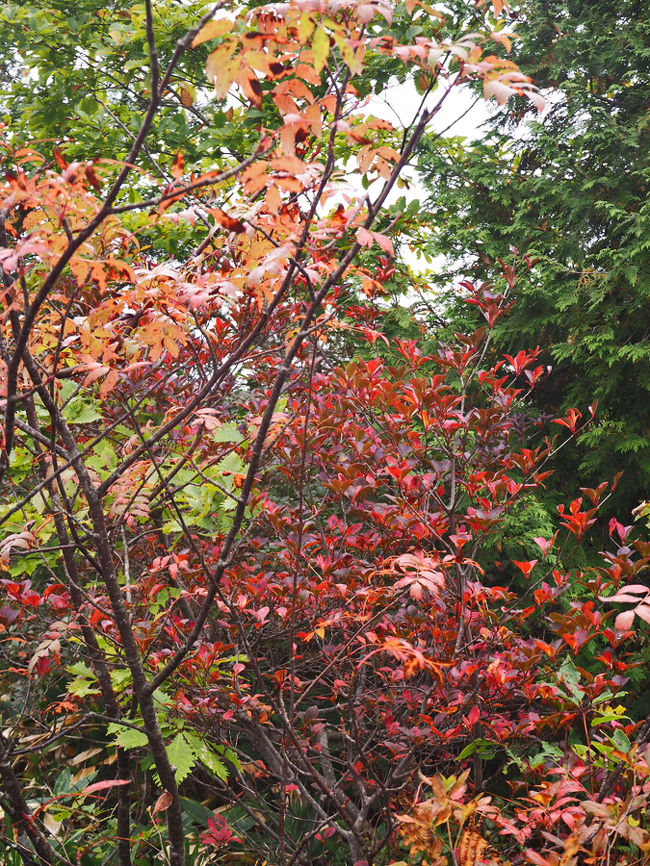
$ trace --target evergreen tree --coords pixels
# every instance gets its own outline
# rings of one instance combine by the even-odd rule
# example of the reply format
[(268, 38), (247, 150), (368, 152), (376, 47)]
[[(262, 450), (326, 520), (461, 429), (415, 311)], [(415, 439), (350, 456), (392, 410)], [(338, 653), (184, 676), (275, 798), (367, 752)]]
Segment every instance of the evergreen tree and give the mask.
[(513, 41), (513, 58), (548, 94), (550, 106), (542, 117), (534, 116), (527, 106), (512, 100), (489, 121), (486, 136), (470, 145), (461, 139), (437, 140), (423, 146), (420, 163), (432, 193), (427, 210), (435, 230), (425, 240), (429, 254), (446, 254), (450, 263), (443, 279), (463, 273), (490, 277), (494, 260), (508, 256), (511, 243), (538, 262), (521, 288), (520, 303), (501, 332), (502, 348), (514, 350), (539, 342), (555, 371), (536, 395), (542, 411), (577, 406), (584, 412), (596, 397), (599, 405), (596, 422), (582, 437), (580, 455), (557, 476), (573, 485), (575, 476), (596, 478), (626, 470), (618, 492), (620, 508), (632, 509), (647, 493), (650, 462), (650, 327), (648, 308), (650, 297), (650, 210), (647, 193), (650, 176), (650, 24), (645, 3), (634, 0), (587, 2), (580, 0), (527, 0), (511, 12), (512, 29), (523, 39)]

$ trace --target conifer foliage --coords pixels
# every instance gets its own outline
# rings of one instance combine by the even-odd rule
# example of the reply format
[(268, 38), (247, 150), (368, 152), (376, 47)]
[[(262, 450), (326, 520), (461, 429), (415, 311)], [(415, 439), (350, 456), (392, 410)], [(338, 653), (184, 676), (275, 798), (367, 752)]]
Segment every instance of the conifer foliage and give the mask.
[(429, 203), (434, 231), (426, 236), (431, 254), (444, 253), (464, 274), (470, 261), (475, 274), (487, 273), (510, 243), (537, 261), (527, 280), (519, 286), (519, 305), (498, 339), (504, 351), (512, 352), (539, 342), (554, 372), (535, 400), (542, 411), (552, 412), (599, 399), (599, 421), (581, 437), (580, 447), (566, 455), (565, 475), (595, 482), (612, 469), (625, 472), (616, 496), (618, 508), (630, 512), (647, 495), (650, 448), (648, 406), (649, 367), (647, 313), (649, 252), (647, 191), (650, 180), (650, 139), (648, 107), (650, 103), (650, 30), (646, 6), (634, 0), (619, 2), (582, 2), (578, 0), (528, 1), (512, 6), (508, 21), (520, 38), (512, 40), (512, 56), (549, 97), (549, 107), (541, 119), (516, 98), (492, 115), (476, 142), (423, 141), (422, 165), (433, 192)]

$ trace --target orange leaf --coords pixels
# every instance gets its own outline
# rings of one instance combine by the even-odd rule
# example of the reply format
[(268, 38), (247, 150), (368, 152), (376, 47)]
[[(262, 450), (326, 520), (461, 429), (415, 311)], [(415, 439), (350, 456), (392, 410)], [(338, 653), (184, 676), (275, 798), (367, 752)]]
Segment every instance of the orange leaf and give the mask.
[(157, 210), (158, 214), (162, 214), (177, 201), (178, 201), (184, 198), (185, 193), (183, 192), (176, 195), (169, 195), (172, 189), (172, 185), (169, 185), (163, 193), (164, 197), (160, 202)]
[(265, 199), (265, 203), (268, 213), (278, 214), (282, 206), (282, 199), (276, 186), (269, 186), (266, 192)]
[(255, 107), (260, 108), (262, 107), (263, 90), (255, 74), (249, 70), (245, 70), (240, 76), (238, 81), (244, 94), (251, 102)]
[[(128, 262), (112, 258), (106, 258), (105, 265), (111, 268), (118, 273), (124, 274), (124, 278), (134, 283), (136, 279), (136, 276), (134, 270)], [(111, 274), (111, 277), (115, 277), (117, 274)]]
[(297, 178), (289, 176), (279, 176), (275, 181), (277, 186), (288, 191), (300, 193), (305, 189), (304, 185)]
[(182, 176), (184, 169), (184, 155), (180, 149), (176, 152), (172, 166), (172, 174), (174, 178), (178, 178)]
[(184, 107), (189, 108), (193, 105), (194, 101), (193, 87), (191, 90), (189, 87), (182, 86), (180, 92), (180, 98), (181, 102)]
[(99, 288), (102, 292), (106, 289), (107, 283), (107, 277), (104, 263), (100, 261), (95, 261), (90, 263), (91, 273), (91, 278), (97, 282)]
[(78, 286), (80, 287), (84, 285), (90, 269), (90, 265), (88, 261), (76, 257), (72, 257), (69, 262), (69, 266), (76, 280)]
[(297, 158), (283, 157), (279, 157), (271, 160), (271, 165), (274, 170), (293, 173), (300, 173), (305, 171), (306, 167), (305, 163), (301, 160)]
[(68, 168), (68, 163), (63, 156), (59, 148), (55, 145), (53, 149), (53, 152), (55, 160), (60, 169), (64, 170), (64, 169)]
[(107, 396), (110, 391), (114, 388), (117, 383), (118, 377), (118, 371), (114, 369), (110, 369), (100, 387), (100, 397), (103, 398)]
[(280, 133), (280, 140), (282, 151), (287, 157), (295, 156), (296, 136), (296, 127), (292, 125), (290, 126), (284, 126)]

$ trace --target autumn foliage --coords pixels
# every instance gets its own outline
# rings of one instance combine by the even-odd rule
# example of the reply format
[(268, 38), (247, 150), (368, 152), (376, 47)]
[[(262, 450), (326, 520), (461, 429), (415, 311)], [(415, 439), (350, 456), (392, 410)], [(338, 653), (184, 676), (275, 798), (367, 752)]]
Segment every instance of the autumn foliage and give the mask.
[[(599, 523), (611, 480), (558, 507), (556, 526), (519, 560), (499, 559), (514, 516), (542, 493), (556, 453), (594, 420), (595, 405), (550, 420), (532, 413), (528, 396), (547, 373), (535, 348), (499, 358), (492, 349), (493, 329), (509, 314), (519, 278), (532, 264), (512, 247), (486, 284), (468, 280), (456, 287), (480, 325), (445, 342), (422, 328), (419, 341), (384, 333), (385, 289), (407, 220), (386, 203), (449, 91), (471, 79), (500, 102), (514, 95), (542, 107), (542, 96), (506, 57), (510, 39), (498, 22), (506, 4), (469, 4), (484, 28), (450, 36), (443, 16), (421, 2), (317, 3), (298, 1), (238, 13), (222, 2), (180, 40), (165, 67), (158, 57), (152, 9), (145, 5), (151, 88), (141, 127), (126, 160), (68, 160), (65, 147), (18, 142), (4, 130), (0, 262), (2, 266), (0, 624), (3, 726), (0, 732), (0, 799), (7, 864), (107, 863), (432, 864), (639, 864), (650, 855), (646, 813), (650, 788), (649, 724), (631, 715), (625, 700), (639, 621), (650, 622), (650, 592), (642, 582), (650, 545), (615, 518), (606, 527), (602, 564), (587, 566), (575, 551)], [(186, 51), (203, 51), (215, 99), (240, 98), (262, 117), (251, 151), (209, 166), (188, 164), (181, 150), (170, 156), (162, 178), (138, 169), (152, 125)], [(384, 63), (415, 75), (426, 98), (410, 128), (398, 131), (363, 108), (363, 77)], [(196, 99), (188, 84), (179, 97), (187, 108)], [(346, 171), (369, 190), (349, 191)]]

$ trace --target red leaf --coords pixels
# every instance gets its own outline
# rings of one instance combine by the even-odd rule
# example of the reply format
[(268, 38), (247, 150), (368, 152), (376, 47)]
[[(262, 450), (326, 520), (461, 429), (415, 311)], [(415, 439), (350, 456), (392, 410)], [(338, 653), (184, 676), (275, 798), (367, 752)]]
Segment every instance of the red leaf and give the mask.
[(632, 595), (629, 595), (624, 592), (620, 592), (613, 596), (607, 597), (603, 596), (598, 598), (601, 600), (606, 601), (620, 602), (638, 603), (639, 599)]
[(394, 257), (394, 248), (391, 239), (387, 236), (373, 231), (372, 235), (377, 244), (381, 247), (381, 249), (390, 255)]
[(246, 228), (244, 223), (227, 215), (224, 211), (218, 208), (211, 210), (218, 223), (229, 231), (236, 233), (243, 233)]
[(545, 556), (548, 554), (554, 543), (557, 533), (549, 540), (545, 539), (541, 537), (535, 537), (533, 540), (542, 551)]
[(80, 795), (85, 795), (100, 791), (109, 789), (116, 786), (129, 785), (131, 781), (122, 779), (116, 779), (112, 780), (107, 780), (94, 783), (81, 790)]
[(567, 415), (564, 419), (553, 419), (553, 422), (567, 427), (572, 433), (576, 433), (577, 424), (582, 416), (579, 410), (572, 408), (568, 410)]
[(632, 627), (635, 615), (634, 609), (630, 609), (617, 615), (615, 622), (615, 627), (617, 631), (629, 631)]
[(633, 584), (625, 587), (622, 590), (611, 596), (599, 596), (599, 600), (613, 602), (628, 602), (639, 603), (643, 599), (636, 598), (635, 595), (645, 594), (646, 596), (650, 594), (650, 588), (640, 585)]
[(528, 578), (533, 568), (537, 564), (538, 560), (525, 561), (521, 562), (513, 560), (513, 564), (517, 566), (522, 572), (526, 578)]
[(255, 611), (254, 610), (253, 614), (258, 621), (262, 624), (264, 624), (270, 612), (270, 608), (266, 605)]
[(7, 606), (0, 608), (0, 621), (5, 625), (9, 625), (15, 621), (19, 617), (20, 613), (19, 610), (13, 609)]
[(85, 168), (85, 174), (87, 179), (90, 184), (95, 190), (97, 192), (101, 192), (101, 183), (99, 179), (94, 170), (93, 166), (89, 164)]
[(370, 248), (373, 244), (373, 236), (371, 232), (364, 228), (360, 227), (357, 232), (357, 242), (362, 246)]

